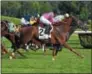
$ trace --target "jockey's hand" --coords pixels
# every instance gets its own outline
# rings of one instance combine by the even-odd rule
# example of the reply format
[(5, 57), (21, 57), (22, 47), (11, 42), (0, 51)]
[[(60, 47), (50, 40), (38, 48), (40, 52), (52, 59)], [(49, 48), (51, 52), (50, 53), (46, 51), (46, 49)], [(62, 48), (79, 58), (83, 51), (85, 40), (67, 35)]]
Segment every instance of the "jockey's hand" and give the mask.
[(54, 22), (53, 25), (59, 26), (60, 24), (60, 22)]
[(58, 22), (65, 25), (67, 24), (67, 22), (63, 21)]
[(59, 22), (55, 22), (52, 24), (58, 26), (61, 25), (66, 25), (67, 23), (68, 22), (60, 21)]

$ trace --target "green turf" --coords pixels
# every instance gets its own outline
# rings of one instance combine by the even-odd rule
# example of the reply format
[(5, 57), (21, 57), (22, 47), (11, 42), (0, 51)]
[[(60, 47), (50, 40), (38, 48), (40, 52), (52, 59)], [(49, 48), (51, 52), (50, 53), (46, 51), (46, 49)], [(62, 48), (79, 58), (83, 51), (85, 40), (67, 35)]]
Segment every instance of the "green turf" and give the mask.
[(7, 20), (16, 24), (17, 25), (21, 24), (20, 23), (20, 19), (18, 18), (11, 17), (5, 16), (1, 16), (1, 20)]
[[(52, 52), (51, 50), (47, 50), (47, 55), (45, 56), (43, 55), (43, 51), (41, 50), (39, 50), (36, 52), (30, 50), (29, 52), (26, 52), (22, 50), (19, 50), (26, 56), (25, 58), (20, 56), (21, 55), (16, 54), (17, 58), (12, 60), (9, 60), (8, 56), (9, 58), (9, 55), (8, 54), (4, 55), (2, 55), (2, 73), (91, 73), (91, 49), (86, 49), (82, 47), (79, 43), (79, 40), (77, 35), (72, 35), (69, 41), (67, 42), (69, 43), (71, 47), (75, 48), (76, 50), (77, 51), (83, 55), (84, 55), (84, 58), (82, 59), (71, 52), (65, 48), (63, 48), (63, 51), (58, 53), (58, 55), (55, 61), (52, 61)], [(8, 41), (7, 42), (5, 41), (2, 42), (7, 43)], [(7, 45), (8, 47), (11, 45)]]

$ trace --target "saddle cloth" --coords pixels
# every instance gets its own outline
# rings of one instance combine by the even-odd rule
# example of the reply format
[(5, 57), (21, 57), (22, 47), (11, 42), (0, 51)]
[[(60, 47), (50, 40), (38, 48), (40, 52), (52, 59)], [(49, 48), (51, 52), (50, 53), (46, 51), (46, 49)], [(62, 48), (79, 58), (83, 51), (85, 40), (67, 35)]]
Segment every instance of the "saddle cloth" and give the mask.
[(51, 38), (51, 35), (45, 34), (45, 32), (46, 28), (39, 26), (38, 29), (39, 35), (39, 39), (47, 39)]

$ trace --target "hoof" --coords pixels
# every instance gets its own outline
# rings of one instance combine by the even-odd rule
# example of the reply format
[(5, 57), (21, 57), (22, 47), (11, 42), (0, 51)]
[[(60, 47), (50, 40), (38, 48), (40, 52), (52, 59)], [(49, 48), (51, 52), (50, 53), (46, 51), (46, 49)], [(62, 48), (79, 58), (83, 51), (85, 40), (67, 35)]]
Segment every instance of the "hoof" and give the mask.
[(12, 53), (12, 56), (15, 56), (15, 53)]
[(56, 58), (52, 58), (53, 62), (55, 59)]

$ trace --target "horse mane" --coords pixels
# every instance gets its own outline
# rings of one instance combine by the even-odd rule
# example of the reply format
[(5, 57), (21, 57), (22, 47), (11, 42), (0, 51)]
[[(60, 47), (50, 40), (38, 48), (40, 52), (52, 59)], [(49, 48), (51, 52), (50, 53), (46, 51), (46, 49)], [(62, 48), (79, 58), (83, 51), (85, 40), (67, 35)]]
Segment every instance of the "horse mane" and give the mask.
[(75, 23), (76, 21), (78, 25), (81, 21), (77, 18), (79, 17), (72, 15), (71, 15), (71, 16), (75, 21)]

